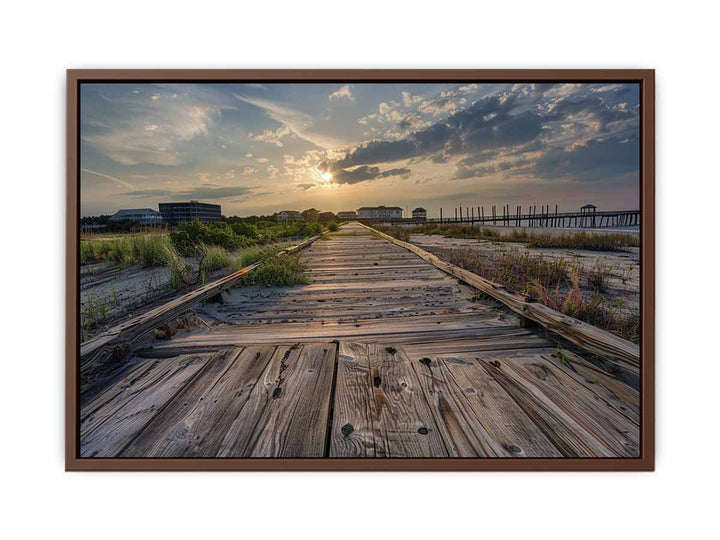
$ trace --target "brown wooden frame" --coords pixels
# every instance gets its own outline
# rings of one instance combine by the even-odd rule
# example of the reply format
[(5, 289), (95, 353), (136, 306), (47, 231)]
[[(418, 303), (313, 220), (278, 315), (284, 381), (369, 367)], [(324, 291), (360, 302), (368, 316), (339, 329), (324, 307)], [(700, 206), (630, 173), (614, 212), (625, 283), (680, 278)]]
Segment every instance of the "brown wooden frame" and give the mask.
[[(649, 471), (654, 470), (655, 376), (654, 346), (655, 332), (655, 203), (655, 70), (638, 69), (624, 70), (347, 70), (114, 70), (67, 70), (67, 132), (66, 255), (66, 333), (65, 464), (68, 471), (193, 470), (328, 470), (523, 471)], [(329, 83), (368, 82), (628, 82), (640, 84), (641, 126), (640, 198), (642, 218), (641, 235), (641, 456), (637, 458), (525, 458), (519, 459), (497, 458), (363, 458), (347, 459), (315, 458), (218, 458), (196, 459), (146, 458), (79, 458), (79, 213), (80, 203), (79, 180), (79, 87), (82, 82), (303, 82)]]

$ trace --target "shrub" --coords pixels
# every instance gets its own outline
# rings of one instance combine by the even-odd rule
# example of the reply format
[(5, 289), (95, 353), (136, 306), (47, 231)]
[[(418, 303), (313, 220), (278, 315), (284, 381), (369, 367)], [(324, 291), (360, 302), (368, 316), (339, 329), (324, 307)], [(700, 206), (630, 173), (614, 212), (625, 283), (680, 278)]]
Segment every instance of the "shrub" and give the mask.
[(230, 256), (224, 248), (216, 246), (211, 246), (206, 249), (205, 257), (202, 260), (202, 270), (206, 272), (212, 272), (230, 266), (231, 262)]
[(334, 232), (338, 231), (338, 229), (339, 227), (337, 222), (331, 222), (330, 224), (329, 222), (328, 229), (329, 231)]
[(260, 266), (242, 277), (240, 283), (247, 285), (256, 285), (268, 287), (276, 287), (297, 285), (308, 283), (308, 279), (303, 274), (305, 266), (300, 260), (298, 255), (277, 254), (270, 257)]

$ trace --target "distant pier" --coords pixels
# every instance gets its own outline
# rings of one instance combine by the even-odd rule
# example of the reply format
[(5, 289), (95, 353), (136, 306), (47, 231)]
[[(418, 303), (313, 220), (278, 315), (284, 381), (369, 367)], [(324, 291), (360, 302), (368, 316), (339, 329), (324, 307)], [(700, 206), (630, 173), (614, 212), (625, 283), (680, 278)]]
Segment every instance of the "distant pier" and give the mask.
[(588, 205), (579, 211), (559, 213), (556, 205), (554, 211), (551, 211), (549, 205), (538, 208), (534, 206), (525, 211), (518, 206), (511, 211), (509, 204), (505, 206), (500, 210), (495, 206), (490, 207), (487, 214), (483, 206), (473, 207), (462, 207), (454, 208), (454, 215), (443, 215), (443, 208), (440, 209), (440, 217), (423, 219), (413, 218), (383, 218), (357, 219), (365, 223), (422, 224), (464, 224), (471, 225), (478, 224), (498, 226), (535, 228), (613, 228), (635, 226), (640, 225), (640, 210), (596, 211), (592, 205)]

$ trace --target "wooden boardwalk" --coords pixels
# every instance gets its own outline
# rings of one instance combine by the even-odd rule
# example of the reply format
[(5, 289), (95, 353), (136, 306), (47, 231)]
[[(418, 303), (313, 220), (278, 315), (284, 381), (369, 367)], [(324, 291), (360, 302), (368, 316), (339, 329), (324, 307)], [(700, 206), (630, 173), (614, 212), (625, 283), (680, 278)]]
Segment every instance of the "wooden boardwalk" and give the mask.
[(406, 250), (374, 235), (354, 223), (327, 239), (317, 241), (300, 255), (307, 264), (308, 285), (280, 289), (236, 288), (225, 294), (223, 304), (207, 304), (204, 309), (218, 324), (209, 329), (183, 333), (135, 354), (113, 384), (85, 400), (81, 410), (81, 457), (635, 457), (639, 455), (639, 393), (570, 351), (557, 357), (555, 344), (535, 331), (520, 327), (518, 318), (487, 299), (476, 298), (473, 290)]

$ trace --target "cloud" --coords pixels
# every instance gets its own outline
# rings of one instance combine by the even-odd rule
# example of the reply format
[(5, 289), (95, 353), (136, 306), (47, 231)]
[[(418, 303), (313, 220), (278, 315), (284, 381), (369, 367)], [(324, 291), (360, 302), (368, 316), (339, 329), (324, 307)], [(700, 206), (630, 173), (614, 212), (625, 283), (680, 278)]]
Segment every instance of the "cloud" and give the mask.
[(117, 184), (130, 189), (134, 189), (134, 186), (130, 183), (114, 176), (84, 168), (79, 169), (84, 172), (98, 176), (109, 180)]
[[(349, 149), (341, 157), (321, 163), (320, 168), (337, 174), (357, 168), (404, 161), (411, 165), (427, 160), (437, 164), (446, 163), (458, 156), (451, 178), (458, 179), (480, 177), (496, 174), (532, 174), (534, 165), (538, 167), (538, 176), (555, 178), (577, 170), (576, 163), (586, 168), (582, 178), (622, 174), (638, 168), (637, 159), (630, 159), (632, 139), (627, 146), (614, 148), (623, 156), (613, 164), (607, 164), (598, 158), (609, 145), (608, 135), (624, 139), (637, 130), (638, 108), (623, 101), (607, 101), (586, 85), (518, 85), (479, 99), (470, 106), (456, 110), (443, 119), (397, 138), (373, 139)], [(458, 104), (456, 92), (444, 92), (430, 100), (425, 100), (417, 107), (429, 112), (454, 109)], [(394, 112), (390, 104), (384, 102), (379, 105), (379, 112), (387, 118)], [(413, 129), (410, 120), (399, 123), (404, 128)], [(409, 94), (403, 96), (405, 102), (414, 103), (414, 97)], [(568, 150), (569, 144), (581, 142), (579, 147)], [(621, 92), (620, 88), (611, 88), (602, 92)], [(613, 161), (611, 153), (606, 153), (604, 159)]]
[(528, 111), (511, 114), (513, 100), (503, 99), (499, 96), (491, 96), (482, 99), (465, 109), (457, 112), (447, 118), (398, 140), (375, 140), (364, 143), (347, 152), (344, 158), (327, 165), (332, 169), (345, 169), (355, 166), (394, 162), (414, 158), (428, 158), (433, 154), (441, 153), (448, 156), (525, 143), (535, 139), (540, 133), (542, 126), (542, 120), (536, 111)]
[(454, 112), (467, 104), (467, 99), (463, 97), (459, 97), (455, 92), (448, 91), (444, 91), (437, 97), (421, 102), (418, 108), (420, 112), (434, 116), (438, 116)]
[(83, 141), (92, 145), (101, 153), (118, 163), (127, 166), (146, 164), (169, 166), (176, 166), (183, 162), (180, 145), (201, 136), (207, 136), (210, 129), (221, 117), (221, 106), (200, 104), (199, 99), (188, 95), (180, 99), (160, 99), (167, 94), (160, 93), (153, 96), (151, 103), (141, 96), (133, 94), (121, 99), (112, 99), (107, 107), (112, 110), (108, 115), (111, 119), (113, 113), (121, 115), (107, 123), (107, 127), (94, 131), (88, 129), (82, 137)]
[(411, 174), (411, 170), (407, 168), (398, 168), (381, 171), (379, 167), (361, 166), (352, 170), (336, 170), (333, 174), (332, 182), (339, 184), (353, 184), (361, 182), (397, 176), (408, 178)]
[(163, 189), (145, 189), (143, 190), (135, 190), (122, 194), (125, 196), (136, 198), (165, 197), (167, 197), (173, 194), (173, 192), (169, 190)]
[(344, 99), (350, 101), (354, 101), (354, 97), (349, 86), (345, 85), (328, 95), (328, 101), (339, 101)]
[(640, 151), (638, 137), (634, 136), (626, 139), (612, 138), (601, 140), (591, 140), (564, 148), (553, 148), (539, 158), (532, 170), (535, 175), (542, 178), (569, 178), (580, 181), (592, 181), (620, 176), (628, 173), (639, 172), (639, 165)]
[(282, 125), (280, 129), (287, 129), (296, 136), (315, 146), (325, 149), (331, 149), (346, 146), (346, 143), (337, 139), (323, 135), (312, 130), (314, 122), (312, 117), (287, 105), (264, 99), (245, 96), (234, 94), (235, 98), (245, 103), (252, 105), (261, 109), (271, 118)]
[(294, 187), (295, 191), (305, 191), (315, 187), (315, 184), (311, 183), (299, 183), (301, 184), (296, 184)]
[[(289, 126), (284, 124), (275, 130), (266, 130), (259, 134), (255, 134), (251, 132), (247, 135), (249, 139), (263, 142), (274, 145), (278, 147), (283, 147), (282, 138), (288, 136), (292, 136), (294, 135)], [(252, 154), (247, 154), (246, 156), (252, 156)]]

